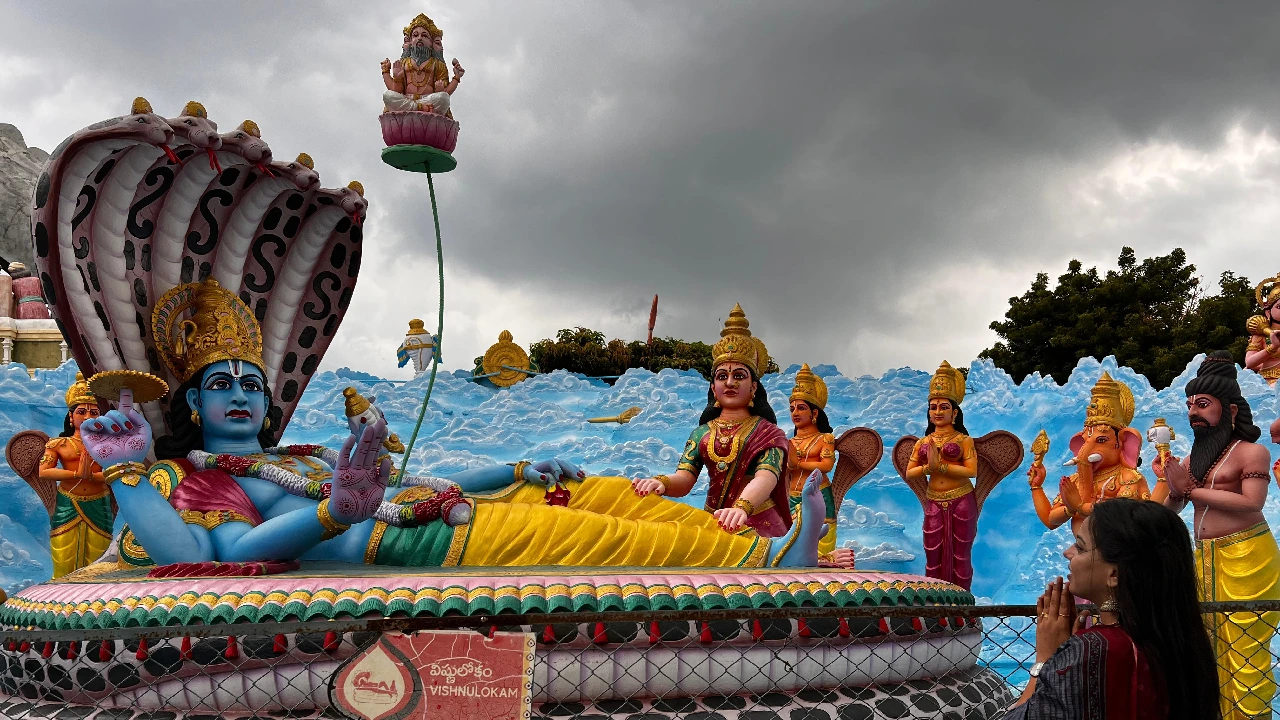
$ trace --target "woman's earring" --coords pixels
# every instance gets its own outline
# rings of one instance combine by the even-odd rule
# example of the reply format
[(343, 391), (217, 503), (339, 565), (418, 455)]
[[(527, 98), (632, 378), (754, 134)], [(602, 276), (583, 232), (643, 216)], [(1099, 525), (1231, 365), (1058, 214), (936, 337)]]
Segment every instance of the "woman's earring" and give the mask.
[(722, 407), (721, 406), (719, 401), (717, 400), (713, 402), (713, 407), (718, 408)]
[(749, 400), (749, 407), (754, 407), (754, 402), (753, 398), (750, 402)]
[(263, 428), (265, 430), (270, 430), (272, 423), (270, 417), (264, 417)]
[(1099, 605), (1099, 610), (1103, 612), (1119, 613), (1120, 607), (1113, 594), (1113, 596)]
[(201, 426), (201, 420), (199, 415), (198, 410), (193, 409), (191, 413), (191, 419), (193, 423), (197, 426)]

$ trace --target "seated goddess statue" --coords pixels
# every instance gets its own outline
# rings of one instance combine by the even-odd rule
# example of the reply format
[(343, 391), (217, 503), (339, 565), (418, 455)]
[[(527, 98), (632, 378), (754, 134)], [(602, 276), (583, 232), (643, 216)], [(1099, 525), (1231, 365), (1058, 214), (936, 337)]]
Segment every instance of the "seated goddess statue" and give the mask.
[[(159, 359), (181, 385), (171, 394), (159, 379), (136, 371), (109, 371), (89, 380), (103, 397), (119, 396), (119, 408), (81, 425), (85, 445), (111, 485), (129, 529), (121, 543), (121, 559), (127, 563), (253, 562), (303, 559), (418, 566), (815, 566), (824, 509), (817, 476), (808, 484), (805, 508), (814, 521), (792, 528), (785, 493), (773, 503), (786, 440), (772, 423), (752, 414), (718, 456), (725, 463), (717, 503), (737, 512), (717, 515), (651, 494), (643, 497), (631, 492), (626, 479), (588, 477), (574, 466), (558, 460), (474, 469), (447, 478), (391, 477), (391, 461), (380, 450), (387, 437), (386, 421), (352, 393), (347, 395), (350, 434), (340, 452), (315, 446), (271, 447), (272, 394), (267, 386), (261, 332), (253, 312), (235, 295), (211, 280), (177, 286), (157, 300), (151, 332)], [(142, 464), (152, 446), (152, 427), (132, 403), (135, 391), (149, 398), (169, 395), (167, 422), (171, 433), (154, 441), (156, 464)], [(717, 380), (717, 387), (743, 392), (745, 377)], [(547, 488), (558, 483), (570, 494), (555, 493), (558, 505), (548, 505)], [(749, 513), (732, 504), (743, 496), (759, 500)], [(747, 465), (753, 466), (759, 483), (743, 483)], [(745, 358), (735, 339), (726, 351)], [(738, 395), (716, 390), (738, 408)], [(741, 456), (744, 470), (729, 467)]]

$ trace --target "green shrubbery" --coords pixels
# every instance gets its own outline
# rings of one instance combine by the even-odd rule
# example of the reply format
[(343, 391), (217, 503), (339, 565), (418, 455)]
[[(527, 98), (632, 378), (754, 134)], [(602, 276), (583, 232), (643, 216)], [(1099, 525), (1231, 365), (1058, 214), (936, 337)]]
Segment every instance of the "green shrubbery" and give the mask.
[[(630, 368), (643, 368), (655, 372), (666, 368), (698, 370), (705, 378), (710, 376), (712, 360), (712, 346), (702, 342), (688, 342), (672, 338), (654, 338), (651, 344), (641, 341), (625, 342), (617, 338), (606, 342), (604, 333), (582, 327), (559, 330), (555, 340), (545, 339), (531, 345), (529, 353), (532, 361), (543, 373), (561, 369), (590, 376), (622, 375)], [(771, 360), (766, 372), (778, 372), (778, 366)]]

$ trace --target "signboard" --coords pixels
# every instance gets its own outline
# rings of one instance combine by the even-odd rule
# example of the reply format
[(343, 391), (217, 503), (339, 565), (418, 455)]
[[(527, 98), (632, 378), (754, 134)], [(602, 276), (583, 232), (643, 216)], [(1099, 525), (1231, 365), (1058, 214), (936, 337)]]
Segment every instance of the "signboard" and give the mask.
[(497, 633), (491, 638), (473, 631), (424, 631), (411, 634), (385, 633), (377, 642), (342, 663), (330, 680), (329, 696), (332, 707), (351, 720), (529, 720), (531, 707), (535, 635), (528, 633)]

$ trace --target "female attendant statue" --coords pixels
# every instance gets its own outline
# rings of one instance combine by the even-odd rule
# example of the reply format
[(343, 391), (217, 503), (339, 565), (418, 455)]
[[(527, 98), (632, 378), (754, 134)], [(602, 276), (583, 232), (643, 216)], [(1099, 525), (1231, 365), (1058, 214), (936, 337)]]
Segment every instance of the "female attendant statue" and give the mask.
[(790, 396), (790, 415), (796, 429), (789, 446), (787, 469), (787, 487), (791, 510), (794, 514), (799, 507), (806, 478), (812, 471), (820, 472), (822, 476), (821, 489), (826, 510), (824, 518), (827, 529), (819, 544), (819, 556), (827, 556), (835, 550), (836, 534), (836, 503), (828, 475), (835, 466), (836, 459), (834, 431), (825, 412), (828, 393), (824, 380), (812, 372), (808, 364), (803, 364), (797, 375), (795, 385)]
[[(982, 502), (999, 481), (1022, 462), (1022, 444), (1016, 437), (1004, 431), (993, 432), (976, 441), (967, 434), (960, 405), (965, 395), (966, 376), (944, 360), (929, 384), (927, 431), (925, 438), (903, 437), (895, 446), (893, 456), (896, 469), (920, 500), (925, 512), (923, 532), (927, 575), (970, 589), (973, 575), (971, 556)], [(980, 464), (980, 457), (987, 462), (984, 469)]]
[(711, 479), (705, 507), (725, 531), (735, 533), (746, 527), (766, 537), (780, 537), (792, 528), (792, 515), (786, 487), (780, 481), (789, 444), (784, 433), (776, 426), (776, 418), (759, 379), (761, 370), (768, 365), (769, 357), (763, 342), (751, 335), (748, 321), (739, 304), (734, 307), (713, 350), (712, 378), (706, 407), (695, 430), (691, 433), (674, 474), (634, 480), (633, 489), (639, 496), (658, 495), (681, 497), (690, 493), (704, 465)]
[[(272, 447), (272, 417), (278, 417), (266, 379), (271, 369), (264, 361), (263, 338), (255, 316), (238, 297), (211, 280), (175, 287), (157, 300), (151, 332), (160, 361), (181, 384), (169, 397), (168, 434), (155, 442), (156, 464), (142, 464), (151, 443), (151, 425), (132, 405), (135, 392), (148, 399), (168, 393), (159, 379), (134, 371), (108, 371), (89, 380), (103, 396), (120, 395), (120, 407), (83, 426), (88, 451), (103, 464), (130, 530), (120, 544), (122, 560), (135, 563), (247, 562), (306, 559), (422, 566), (574, 565), (585, 566), (711, 566), (816, 565), (820, 522), (800, 527), (774, 547), (769, 535), (752, 530), (739, 517), (735, 533), (723, 530), (735, 517), (717, 516), (659, 497), (636, 497), (622, 478), (590, 478), (571, 465), (558, 460), (474, 469), (449, 478), (407, 477), (390, 481), (390, 460), (381, 453), (387, 432), (384, 418), (355, 393), (346, 394), (351, 434), (340, 453), (317, 446)], [(716, 454), (727, 462), (760, 454), (750, 432), (738, 436)], [(774, 480), (761, 494), (774, 489), (782, 459), (785, 437), (763, 456)], [(808, 486), (804, 501), (814, 517), (822, 517), (817, 477)], [(725, 352), (762, 354), (749, 336), (734, 337)], [(725, 377), (718, 384), (745, 393), (746, 378)], [(737, 394), (720, 392), (734, 407), (740, 405)]]
[(39, 479), (57, 484), (57, 495), (51, 519), (50, 544), (54, 566), (53, 577), (61, 577), (93, 562), (109, 548), (112, 537), (114, 517), (111, 494), (103, 478), (102, 468), (86, 454), (80, 433), (84, 421), (99, 417), (98, 399), (91, 393), (82, 373), (77, 373), (75, 381), (65, 394), (68, 409), (62, 434), (47, 441), (39, 466)]

